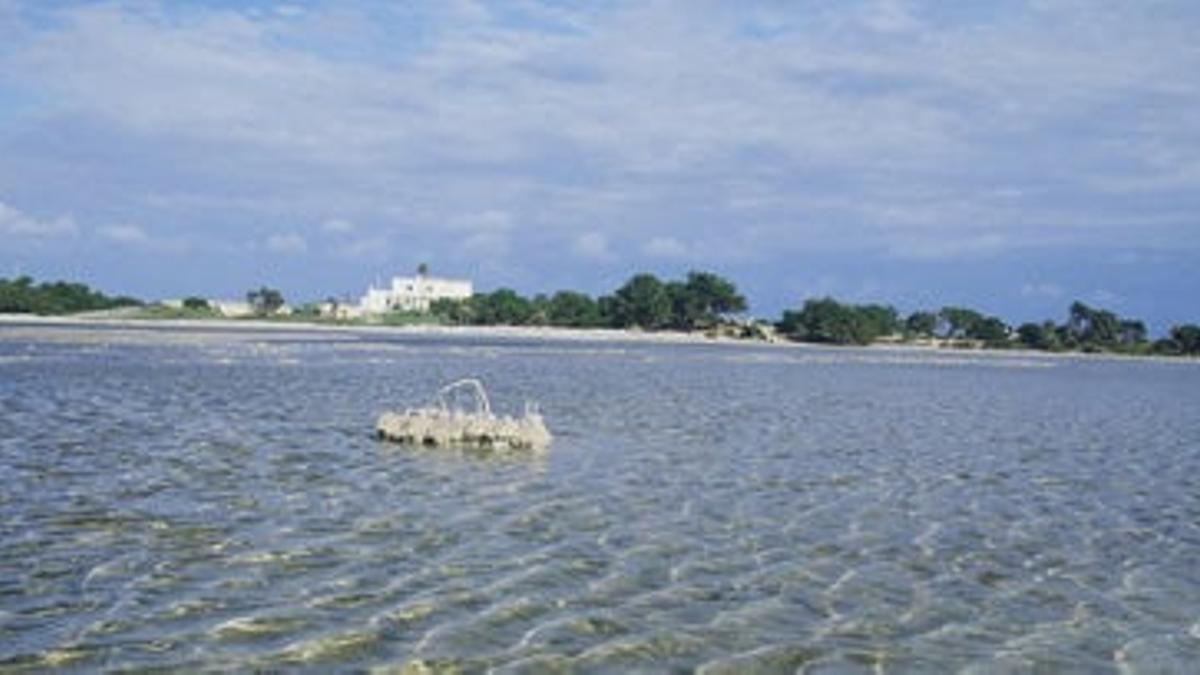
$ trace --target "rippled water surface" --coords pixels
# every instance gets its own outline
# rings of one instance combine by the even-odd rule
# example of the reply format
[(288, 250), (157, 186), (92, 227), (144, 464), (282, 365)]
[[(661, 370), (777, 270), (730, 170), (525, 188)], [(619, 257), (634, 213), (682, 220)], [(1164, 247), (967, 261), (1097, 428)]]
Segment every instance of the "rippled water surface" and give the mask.
[[(433, 338), (379, 333), (198, 332), (0, 328), (0, 670), (235, 669), (267, 668), (501, 671), (904, 672), (936, 670), (1188, 672), (1200, 659), (1200, 368), (1186, 363), (780, 348)], [(556, 441), (544, 458), (404, 448), (372, 439), (373, 418), (384, 408), (424, 403), (439, 385), (464, 375), (483, 377), (498, 409), (515, 412), (527, 397), (539, 401)]]

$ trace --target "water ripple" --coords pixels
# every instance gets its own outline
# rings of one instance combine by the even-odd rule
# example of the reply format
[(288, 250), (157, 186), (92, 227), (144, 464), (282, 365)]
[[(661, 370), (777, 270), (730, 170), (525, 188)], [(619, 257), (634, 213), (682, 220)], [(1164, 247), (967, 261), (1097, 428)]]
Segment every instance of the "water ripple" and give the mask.
[[(1179, 364), (741, 347), (628, 345), (388, 336), (63, 330), (0, 332), (0, 667), (0, 671), (374, 669), (383, 672), (854, 672), (1083, 670), (1093, 672), (1186, 672), (1200, 654), (1200, 419), (1191, 406), (1200, 370)], [(383, 407), (421, 404), (442, 382), (469, 374), (485, 378), (501, 406), (539, 399), (558, 440), (545, 458), (408, 448), (376, 443), (369, 434), (372, 417)]]

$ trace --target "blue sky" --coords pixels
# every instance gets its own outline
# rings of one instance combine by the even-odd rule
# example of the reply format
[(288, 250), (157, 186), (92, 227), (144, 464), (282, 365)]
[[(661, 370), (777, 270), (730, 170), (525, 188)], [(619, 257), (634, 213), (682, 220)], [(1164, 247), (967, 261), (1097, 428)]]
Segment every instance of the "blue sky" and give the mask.
[(278, 287), (292, 301), (360, 293), (369, 282), (429, 263), (436, 273), (471, 276), (482, 289), (609, 291), (637, 270), (673, 277), (691, 268), (715, 270), (739, 282), (757, 315), (771, 316), (814, 295), (893, 303), (903, 310), (962, 303), (1018, 321), (1061, 317), (1075, 298), (1149, 321), (1156, 330), (1200, 316), (1200, 5), (1189, 0), (1024, 0), (950, 3), (909, 0), (612, 1), (242, 2), (0, 0), (0, 274), (80, 279), (107, 290), (147, 297), (237, 297), (261, 283)]

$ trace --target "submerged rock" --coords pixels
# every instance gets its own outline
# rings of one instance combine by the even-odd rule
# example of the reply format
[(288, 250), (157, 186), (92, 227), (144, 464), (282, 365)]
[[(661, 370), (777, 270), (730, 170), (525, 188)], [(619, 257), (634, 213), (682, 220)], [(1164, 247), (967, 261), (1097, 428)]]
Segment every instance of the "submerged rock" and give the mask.
[[(429, 407), (407, 409), (403, 412), (383, 412), (376, 422), (376, 434), (381, 439), (405, 444), (429, 446), (460, 446), (499, 450), (529, 450), (542, 451), (549, 447), (552, 437), (536, 407), (527, 403), (523, 417), (496, 416), (491, 412), (489, 400), (481, 382), (473, 378), (452, 383), (439, 391), (437, 404)], [(472, 391), (477, 406), (473, 412), (451, 408), (447, 397), (463, 389)]]

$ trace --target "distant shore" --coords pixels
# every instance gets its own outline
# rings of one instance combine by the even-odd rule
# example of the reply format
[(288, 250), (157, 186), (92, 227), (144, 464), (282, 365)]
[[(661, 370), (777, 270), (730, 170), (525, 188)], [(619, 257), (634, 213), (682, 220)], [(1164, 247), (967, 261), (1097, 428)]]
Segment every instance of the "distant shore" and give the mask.
[(242, 340), (252, 332), (306, 331), (345, 336), (368, 334), (470, 336), (485, 339), (567, 340), (643, 342), (674, 344), (803, 345), (809, 349), (865, 348), (903, 353), (968, 353), (999, 357), (1018, 354), (1052, 358), (1169, 358), (1200, 359), (1200, 324), (1175, 324), (1160, 338), (1152, 339), (1144, 322), (1076, 301), (1070, 304), (1067, 321), (1027, 322), (1015, 327), (998, 317), (966, 307), (945, 306), (937, 310), (916, 310), (904, 317), (891, 305), (842, 303), (831, 297), (805, 299), (800, 309), (784, 311), (778, 322), (748, 317), (748, 304), (732, 281), (710, 272), (690, 271), (684, 280), (662, 280), (650, 273), (637, 273), (611, 294), (596, 297), (569, 290), (526, 297), (507, 287), (466, 297), (391, 297), (375, 311), (329, 301), (289, 307), (278, 290), (265, 287), (247, 293), (247, 302), (212, 301), (196, 296), (150, 304), (131, 297), (110, 297), (79, 282), (35, 282), (29, 276), (0, 280), (0, 313), (20, 313), (8, 322), (76, 324), (100, 328), (172, 330), (214, 335), (218, 331), (236, 331)]
[(291, 333), (305, 333), (347, 337), (379, 335), (578, 342), (630, 343), (676, 345), (715, 345), (770, 349), (815, 351), (830, 353), (863, 350), (880, 354), (963, 356), (1058, 360), (1110, 360), (1200, 364), (1200, 359), (1174, 356), (1133, 355), (1107, 353), (1056, 352), (1022, 349), (991, 349), (890, 342), (859, 346), (832, 345), (784, 340), (769, 341), (675, 331), (653, 331), (527, 326), (365, 325), (253, 319), (136, 319), (128, 318), (0, 314), (0, 341), (24, 328), (23, 338), (35, 339), (55, 329), (100, 329), (122, 334), (171, 334), (192, 339), (233, 335), (246, 339), (269, 339)]
[(255, 319), (156, 319), (104, 318), (15, 314), (0, 314), (0, 327), (60, 328), (98, 328), (118, 330), (168, 330), (181, 332), (282, 334), (299, 332), (329, 334), (434, 336), (521, 339), (538, 339), (591, 342), (636, 342), (678, 344), (722, 344), (760, 346), (795, 346), (791, 343), (758, 341), (726, 337), (711, 337), (703, 334), (674, 331), (648, 331), (600, 328), (596, 329), (537, 326), (454, 326), (423, 324), (394, 326), (347, 323), (343, 324)]

